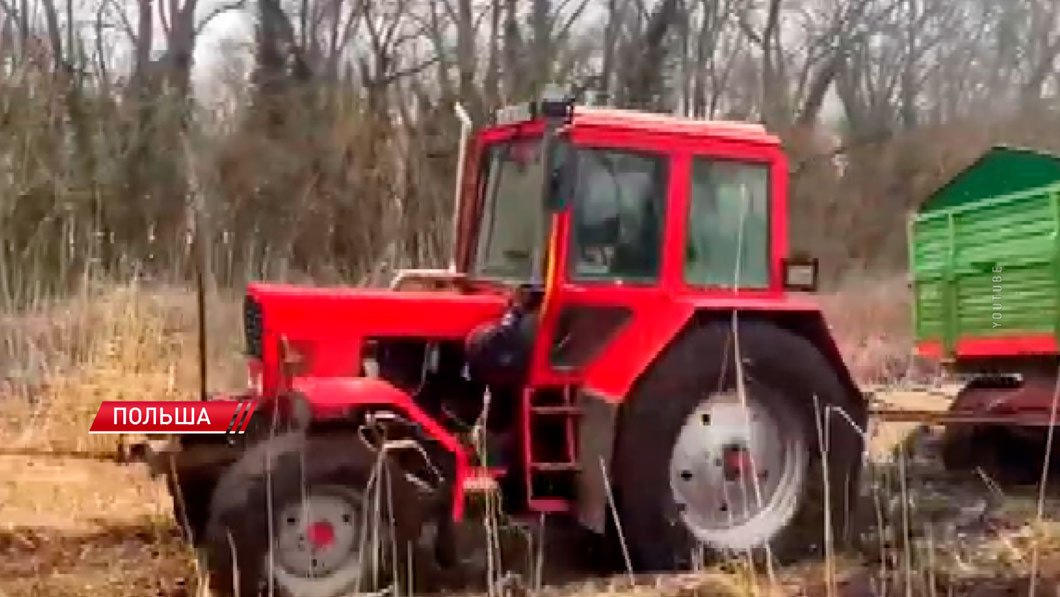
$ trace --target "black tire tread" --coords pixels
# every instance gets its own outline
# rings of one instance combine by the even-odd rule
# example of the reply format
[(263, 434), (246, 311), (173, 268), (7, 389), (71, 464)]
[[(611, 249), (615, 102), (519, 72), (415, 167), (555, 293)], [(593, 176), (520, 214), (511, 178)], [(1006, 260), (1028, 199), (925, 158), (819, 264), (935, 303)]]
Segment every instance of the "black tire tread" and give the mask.
[[(263, 564), (269, 548), (267, 509), (267, 490), (271, 479), (274, 513), (278, 512), (284, 499), (295, 499), (303, 493), (303, 479), (307, 486), (317, 483), (337, 483), (363, 490), (373, 469), (377, 464), (377, 456), (352, 433), (344, 433), (315, 436), (296, 431), (265, 440), (247, 450), (243, 457), (228, 468), (219, 480), (213, 494), (205, 537), (205, 552), (211, 588), (215, 594), (224, 596), (238, 594), (244, 597), (256, 596), (267, 579)], [(387, 461), (384, 465), (392, 468), (389, 475), (398, 542), (412, 541), (420, 520), (418, 514), (423, 511), (416, 489)], [(390, 512), (385, 502), (382, 506), (384, 521)], [(235, 560), (232, 554), (232, 545), (236, 548)]]
[[(732, 386), (735, 379), (730, 322), (714, 321), (686, 329), (660, 357), (637, 386), (620, 420), (615, 463), (613, 470), (624, 531), (637, 567), (643, 570), (669, 570), (689, 567), (693, 540), (678, 518), (670, 493), (668, 474), (670, 449), (681, 424), (706, 392)], [(739, 322), (739, 341), (745, 375), (778, 390), (790, 390), (794, 385), (818, 395), (818, 410), (810, 397), (807, 404), (798, 404), (811, 455), (808, 486), (792, 523), (770, 542), (771, 554), (781, 562), (821, 553), (823, 546), (824, 492), (815, 412), (823, 412), (827, 405), (845, 409), (863, 430), (864, 407), (849, 393), (827, 359), (809, 340), (767, 321), (749, 320)], [(835, 416), (830, 417), (830, 448), (828, 452), (833, 530), (837, 545), (847, 538), (864, 440), (849, 423)]]

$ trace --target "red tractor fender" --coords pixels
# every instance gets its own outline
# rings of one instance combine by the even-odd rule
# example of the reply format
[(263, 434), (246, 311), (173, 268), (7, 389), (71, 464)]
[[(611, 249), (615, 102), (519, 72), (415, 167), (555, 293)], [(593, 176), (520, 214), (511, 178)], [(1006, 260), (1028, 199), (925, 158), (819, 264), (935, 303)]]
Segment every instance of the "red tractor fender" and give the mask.
[(367, 406), (387, 406), (396, 410), (418, 425), (454, 456), (454, 468), (452, 516), (455, 521), (462, 520), (464, 505), (464, 484), (468, 474), (468, 457), (460, 441), (420, 408), (408, 394), (384, 380), (364, 377), (296, 377), (291, 384), (292, 390), (308, 403), (313, 420), (324, 420), (346, 417), (352, 410)]
[(863, 431), (867, 414), (867, 403), (846, 366), (819, 307), (811, 302), (789, 298), (739, 298), (721, 296), (717, 298), (691, 297), (687, 300), (663, 301), (644, 306), (615, 337), (586, 371), (582, 389), (578, 458), (584, 474), (579, 477), (577, 515), (582, 525), (597, 532), (604, 532), (607, 513), (607, 491), (603, 471), (609, 468), (616, 443), (618, 412), (623, 402), (628, 399), (637, 382), (660, 355), (697, 318), (729, 322), (735, 309), (738, 318), (767, 320), (804, 337), (816, 347), (828, 361), (848, 391), (848, 415)]
[(687, 324), (696, 309), (684, 302), (660, 301), (650, 307), (640, 310), (604, 349), (586, 370), (583, 385), (584, 390), (595, 397), (611, 404), (622, 403), (638, 379)]
[(635, 384), (667, 346), (671, 344), (697, 313), (716, 318), (729, 318), (735, 309), (739, 316), (770, 320), (805, 337), (818, 348), (840, 376), (842, 381), (853, 394), (860, 394), (835, 342), (819, 306), (812, 302), (788, 297), (734, 298), (730, 296), (714, 298), (698, 297), (674, 301), (661, 301), (641, 310), (601, 353), (587, 370), (583, 384), (585, 390), (596, 397), (612, 404), (623, 403)]

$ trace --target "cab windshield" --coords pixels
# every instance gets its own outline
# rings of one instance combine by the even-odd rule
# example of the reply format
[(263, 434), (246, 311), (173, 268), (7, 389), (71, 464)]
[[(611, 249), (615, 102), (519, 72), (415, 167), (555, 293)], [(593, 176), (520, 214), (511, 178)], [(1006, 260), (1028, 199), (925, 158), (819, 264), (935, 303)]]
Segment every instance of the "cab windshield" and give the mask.
[(545, 164), (541, 137), (516, 139), (489, 145), (484, 159), (483, 216), (475, 263), (477, 276), (516, 281), (539, 281), (546, 243), (545, 211), (541, 197)]

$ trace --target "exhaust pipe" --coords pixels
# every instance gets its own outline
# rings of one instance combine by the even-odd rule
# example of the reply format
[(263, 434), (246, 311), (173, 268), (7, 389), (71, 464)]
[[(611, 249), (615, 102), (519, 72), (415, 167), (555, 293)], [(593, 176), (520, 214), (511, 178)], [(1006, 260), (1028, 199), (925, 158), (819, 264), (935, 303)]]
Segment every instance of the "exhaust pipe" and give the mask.
[(458, 101), (454, 107), (455, 113), (461, 124), (461, 128), (458, 153), (458, 159), (455, 183), (454, 204), (452, 218), (451, 243), (452, 247), (449, 268), (449, 272), (456, 272), (457, 267), (456, 260), (457, 241), (459, 233), (461, 211), (462, 207), (462, 190), (465, 168), (465, 160), (470, 130), (473, 124), (469, 115), (463, 106)]

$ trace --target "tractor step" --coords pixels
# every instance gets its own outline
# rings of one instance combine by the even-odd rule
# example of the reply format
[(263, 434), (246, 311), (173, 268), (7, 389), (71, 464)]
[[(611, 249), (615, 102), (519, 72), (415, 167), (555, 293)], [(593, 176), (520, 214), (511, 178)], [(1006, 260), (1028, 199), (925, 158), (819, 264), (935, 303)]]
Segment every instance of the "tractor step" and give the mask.
[(574, 387), (567, 385), (547, 387), (532, 387), (525, 390), (523, 395), (524, 421), (524, 455), (527, 460), (525, 470), (528, 505), (532, 511), (545, 512), (566, 512), (570, 510), (579, 468), (577, 461), (576, 428), (583, 410), (576, 404)]

